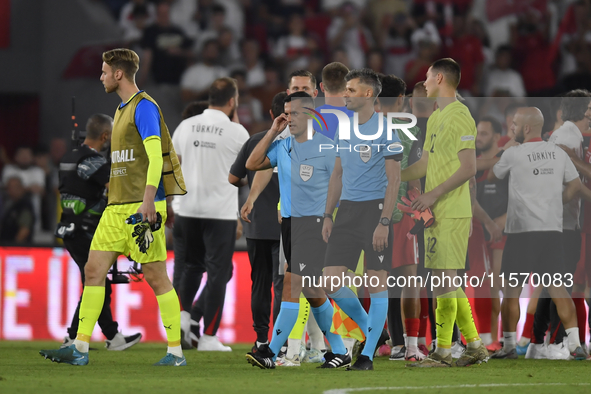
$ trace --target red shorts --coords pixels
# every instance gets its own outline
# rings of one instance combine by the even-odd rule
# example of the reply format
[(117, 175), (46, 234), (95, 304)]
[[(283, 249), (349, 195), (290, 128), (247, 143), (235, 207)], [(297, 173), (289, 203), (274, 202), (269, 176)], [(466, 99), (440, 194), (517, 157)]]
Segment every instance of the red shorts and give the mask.
[(415, 223), (413, 219), (408, 215), (405, 214), (400, 222), (393, 224), (392, 268), (397, 268), (406, 265), (419, 264), (419, 253), (417, 239), (416, 235), (407, 236), (410, 230), (414, 227)]
[(468, 256), (470, 267), (469, 275), (481, 276), (484, 273), (491, 273), (491, 261), (488, 244), (485, 239), (484, 230), (482, 224), (474, 218), (473, 220), (473, 227), (471, 235), (468, 242)]
[(573, 278), (574, 284), (579, 285), (586, 285), (586, 283), (591, 281), (591, 235), (588, 237), (586, 233), (581, 233), (582, 239), (581, 256), (578, 262), (575, 273)]

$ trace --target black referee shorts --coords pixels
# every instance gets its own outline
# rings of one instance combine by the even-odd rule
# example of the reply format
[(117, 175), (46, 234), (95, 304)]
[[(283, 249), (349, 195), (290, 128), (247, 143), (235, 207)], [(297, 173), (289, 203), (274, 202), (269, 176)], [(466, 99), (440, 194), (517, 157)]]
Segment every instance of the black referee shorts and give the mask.
[(373, 234), (382, 216), (383, 200), (373, 200), (360, 202), (343, 200), (340, 204), (327, 248), (325, 266), (345, 266), (352, 271), (356, 270), (361, 252), (363, 249), (367, 270), (383, 270), (390, 271), (392, 264), (392, 250), (393, 234), (392, 225), (389, 226), (388, 247), (379, 253), (373, 250)]
[(282, 236), (285, 254), (288, 266), (286, 271), (300, 276), (317, 277), (321, 276), (324, 265), (324, 260), (327, 246), (322, 237), (323, 218), (312, 216), (310, 217), (295, 217), (282, 219)]

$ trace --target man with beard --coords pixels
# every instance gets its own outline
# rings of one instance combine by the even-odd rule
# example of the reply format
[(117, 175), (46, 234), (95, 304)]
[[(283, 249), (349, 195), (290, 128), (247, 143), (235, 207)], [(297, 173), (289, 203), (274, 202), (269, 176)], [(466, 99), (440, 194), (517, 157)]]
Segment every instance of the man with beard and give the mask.
[(574, 199), (581, 188), (578, 172), (566, 153), (553, 143), (546, 143), (540, 138), (544, 120), (541, 110), (535, 107), (519, 108), (512, 123), (515, 140), (522, 145), (506, 150), (488, 176), (489, 182), (503, 180), (509, 175), (509, 195), (505, 231), (508, 235), (502, 261), (501, 274), (505, 277), (501, 309), (504, 343), (503, 348), (493, 354), (493, 358), (516, 359), (516, 328), (519, 317), (519, 297), (522, 290), (521, 281), (526, 280), (521, 273), (531, 273), (532, 281), (541, 285), (549, 275), (552, 280), (549, 285), (544, 285), (555, 304), (567, 335), (570, 359), (585, 360), (587, 356), (580, 343), (575, 306), (565, 287), (572, 284), (572, 273), (568, 274), (565, 260), (563, 238), (563, 205)]
[[(101, 216), (107, 204), (106, 193), (109, 184), (110, 170), (110, 162), (99, 152), (108, 150), (112, 132), (113, 120), (110, 116), (102, 114), (95, 114), (90, 117), (86, 125), (86, 137), (82, 145), (75, 148), (61, 160), (59, 171), (62, 215), (56, 231), (56, 236), (62, 239), (65, 247), (79, 268), (83, 285), (85, 280), (85, 269), (93, 236)], [(106, 349), (111, 350), (123, 350), (130, 347), (139, 342), (142, 337), (140, 333), (129, 336), (125, 336), (118, 332), (118, 324), (113, 319), (111, 308), (111, 281), (107, 278), (105, 284), (105, 294), (103, 307), (98, 318), (98, 323), (106, 339)], [(80, 300), (68, 329), (68, 334), (63, 341), (62, 348), (67, 347), (73, 344), (78, 330), (79, 318)]]
[(102, 216), (91, 243), (89, 256), (85, 269), (85, 285), (79, 312), (79, 328), (73, 345), (61, 349), (40, 351), (41, 355), (54, 361), (74, 365), (87, 365), (90, 338), (103, 306), (105, 297), (105, 279), (110, 268), (121, 253), (142, 265), (144, 277), (155, 293), (168, 340), (167, 353), (155, 366), (186, 366), (186, 361), (180, 345), (180, 308), (177, 295), (166, 273), (166, 245), (164, 231), (160, 225), (167, 220), (167, 197), (186, 193), (179, 162), (160, 108), (146, 92), (139, 90), (135, 82), (135, 76), (139, 68), (139, 56), (133, 50), (118, 48), (103, 53), (102, 73), (100, 79), (107, 93), (116, 92), (121, 100), (116, 112), (111, 139), (112, 159), (109, 186), (108, 204)]
[[(180, 198), (178, 216), (185, 247), (185, 258), (186, 268), (195, 267), (203, 272), (207, 272), (207, 282), (201, 295), (203, 299), (195, 303), (191, 311), (191, 319), (197, 322), (204, 318), (204, 332), (198, 343), (198, 351), (231, 351), (231, 348), (223, 345), (216, 336), (221, 321), (227, 285), (232, 276), (232, 259), (236, 237), (238, 202), (237, 189), (227, 181), (228, 173), (243, 145), (250, 138), (247, 130), (241, 125), (231, 121), (238, 105), (238, 91), (236, 81), (230, 78), (220, 78), (213, 82), (209, 90), (209, 107), (202, 114), (183, 120), (174, 133), (173, 143), (178, 153), (183, 170), (192, 176), (187, 178), (187, 187), (188, 195)], [(184, 304), (193, 300), (182, 300)]]

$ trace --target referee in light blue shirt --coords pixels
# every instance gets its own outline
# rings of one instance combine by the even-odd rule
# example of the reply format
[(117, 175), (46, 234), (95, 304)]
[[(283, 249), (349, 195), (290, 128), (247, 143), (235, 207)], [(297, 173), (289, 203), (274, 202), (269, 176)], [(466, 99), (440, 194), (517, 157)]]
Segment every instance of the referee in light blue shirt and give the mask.
[[(346, 107), (356, 113), (350, 120), (349, 136), (339, 132), (336, 138), (338, 149), (334, 170), (330, 182), (324, 218), (323, 237), (328, 242), (324, 273), (325, 290), (344, 312), (354, 320), (364, 332), (366, 339), (364, 348), (351, 370), (373, 370), (373, 355), (387, 316), (388, 304), (387, 277), (391, 264), (392, 253), (391, 248), (393, 236), (390, 220), (396, 202), (400, 180), (400, 162), (403, 157), (403, 148), (395, 131), (391, 140), (387, 139), (387, 116), (374, 112), (374, 101), (383, 89), (378, 75), (371, 69), (351, 70), (345, 78), (347, 82), (345, 95)], [(331, 277), (343, 278), (349, 269), (355, 271), (361, 250), (364, 250), (371, 305), (367, 314), (354, 293), (342, 283), (333, 289)], [(333, 230), (332, 214), (339, 199), (340, 204)], [(358, 134), (367, 138), (362, 140)]]
[[(285, 104), (285, 113), (275, 119), (272, 127), (254, 149), (245, 166), (250, 170), (261, 170), (273, 167), (278, 167), (282, 222), (281, 226), (283, 243), (288, 266), (285, 274), (281, 309), (275, 324), (272, 340), (268, 348), (259, 347), (259, 351), (247, 353), (246, 358), (251, 364), (263, 368), (274, 368), (276, 357), (296, 322), (299, 309), (299, 296), (302, 291), (310, 303), (317, 323), (329, 342), (332, 352), (325, 353), (325, 362), (320, 368), (339, 368), (351, 365), (351, 359), (340, 336), (331, 332), (333, 309), (322, 288), (317, 285), (322, 274), (326, 245), (322, 238), (323, 213), (325, 208), (329, 182), (335, 161), (336, 149), (320, 149), (321, 145), (326, 146), (334, 146), (333, 141), (320, 133), (314, 132), (312, 138), (308, 140), (307, 127), (314, 105), (313, 97), (304, 92), (297, 92), (287, 96)], [(285, 139), (272, 142), (285, 127), (289, 123), (291, 136)]]

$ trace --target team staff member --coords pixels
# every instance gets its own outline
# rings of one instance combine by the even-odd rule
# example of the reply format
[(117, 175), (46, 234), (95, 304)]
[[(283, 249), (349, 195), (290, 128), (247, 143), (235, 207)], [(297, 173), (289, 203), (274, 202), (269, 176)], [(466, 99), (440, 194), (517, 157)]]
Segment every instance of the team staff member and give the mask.
[[(497, 278), (500, 271), (503, 251), (506, 239), (506, 235), (497, 243), (494, 239), (494, 233), (505, 227), (508, 196), (508, 180), (496, 183), (488, 182), (487, 178), (489, 169), (476, 173), (476, 199), (479, 205), (495, 223), (488, 222), (484, 228), (480, 222), (473, 221), (473, 230), (469, 242), (469, 258), (473, 267), (478, 265), (478, 260), (482, 261), (487, 273), (492, 272)], [(500, 311), (500, 301), (499, 297), (500, 281), (493, 281), (491, 285), (483, 286), (482, 291), (489, 287), (490, 297), (486, 294), (479, 294), (474, 301), (474, 307), (479, 323), (479, 333), (482, 340), (489, 351), (497, 351), (501, 346), (498, 340), (498, 318)], [(477, 123), (477, 135), (475, 144), (478, 154), (477, 161), (495, 158), (501, 150), (498, 146), (502, 131), (502, 124), (493, 117), (484, 117)], [(472, 264), (473, 259), (476, 264)]]
[[(323, 262), (326, 246), (322, 238), (322, 214), (324, 210), (329, 181), (334, 166), (335, 150), (320, 151), (320, 146), (330, 144), (331, 140), (315, 131), (312, 140), (307, 139), (307, 122), (310, 117), (306, 108), (314, 108), (314, 102), (311, 96), (304, 92), (297, 92), (287, 96), (285, 104), (285, 113), (275, 119), (272, 128), (255, 147), (246, 164), (249, 170), (262, 170), (272, 167), (278, 168), (281, 196), (281, 232), (288, 266), (285, 274), (281, 310), (274, 327), (274, 335), (269, 346), (264, 345), (259, 351), (247, 353), (246, 358), (248, 362), (263, 369), (275, 369), (275, 362), (280, 349), (295, 325), (300, 307), (299, 298), (302, 291), (309, 302), (317, 322), (330, 344), (332, 352), (326, 353), (323, 368), (340, 368), (350, 365), (351, 359), (340, 336), (331, 332), (333, 309), (322, 288), (309, 282), (302, 281), (304, 277), (313, 278), (313, 283), (317, 283), (322, 274)], [(273, 142), (286, 126), (289, 121), (291, 137)]]
[[(273, 172), (271, 182), (262, 190), (252, 190), (253, 182), (256, 172), (247, 170), (246, 163), (254, 148), (269, 131), (265, 131), (251, 136), (242, 147), (230, 170), (228, 181), (235, 186), (242, 186), (242, 181), (246, 176), (251, 190), (249, 198), (245, 204), (251, 213), (250, 218), (246, 218), (244, 227), (251, 270), (251, 309), (253, 321), (253, 327), (257, 336), (255, 345), (257, 349), (268, 342), (271, 303), (273, 300), (273, 322), (279, 314), (283, 284), (283, 275), (279, 275), (279, 256), (281, 227), (277, 220), (277, 204), (279, 200), (279, 183), (277, 174)], [(271, 116), (273, 120), (284, 112), (284, 101), (287, 96), (286, 92), (280, 92), (273, 98), (271, 111)], [(273, 287), (274, 299), (270, 292)], [(251, 199), (256, 194), (257, 198)]]
[[(59, 167), (59, 188), (61, 196), (62, 215), (56, 231), (56, 236), (62, 239), (65, 247), (79, 267), (83, 286), (85, 281), (84, 268), (87, 262), (92, 239), (101, 216), (107, 204), (106, 191), (108, 187), (110, 174), (110, 165), (108, 161), (100, 152), (108, 149), (111, 137), (113, 122), (112, 118), (103, 114), (95, 114), (88, 119), (86, 126), (86, 137), (82, 145), (77, 147), (63, 157)], [(113, 319), (111, 308), (111, 282), (107, 276), (105, 284), (105, 297), (103, 306), (97, 321), (106, 339), (106, 349), (111, 350), (124, 350), (139, 342), (141, 338), (141, 333), (125, 336), (118, 332), (118, 324)], [(78, 330), (79, 318), (80, 300), (73, 316), (68, 332), (61, 347), (67, 347), (73, 344)]]
[[(431, 207), (436, 223), (425, 230), (425, 244), (426, 256), (425, 267), (433, 270), (433, 276), (441, 276), (455, 277), (458, 271), (465, 268), (467, 249), (472, 213), (468, 181), (476, 174), (475, 138), (476, 134), (475, 123), (467, 107), (457, 100), (457, 88), (460, 81), (461, 73), (458, 63), (448, 57), (434, 62), (428, 70), (425, 85), (427, 96), (437, 99), (438, 108), (430, 117), (427, 124), (427, 137), (421, 159), (403, 171), (402, 182), (426, 176), (425, 193), (413, 200), (412, 208), (421, 211)], [(437, 350), (420, 362), (408, 366), (421, 367), (450, 367), (452, 362), (451, 345), (453, 326), (456, 321), (468, 344), (467, 349), (457, 362), (458, 367), (488, 361), (488, 352), (482, 344), (473, 320), (471, 307), (462, 287), (448, 286), (443, 285), (434, 289), (434, 295), (437, 299), (436, 319), (437, 329)]]
[[(357, 323), (366, 336), (364, 349), (350, 369), (355, 370), (373, 370), (373, 356), (387, 317), (388, 304), (386, 282), (392, 259), (392, 240), (391, 219), (400, 183), (400, 164), (403, 149), (397, 134), (393, 132), (392, 141), (387, 139), (387, 117), (380, 118), (373, 108), (382, 87), (379, 77), (372, 69), (351, 70), (346, 76), (347, 88), (344, 98), (348, 109), (358, 113), (358, 130), (354, 132), (355, 122), (351, 122), (350, 136), (345, 136), (337, 133), (338, 150), (329, 186), (322, 232), (324, 239), (328, 244), (325, 261), (324, 280), (325, 290), (344, 312)], [(355, 271), (362, 249), (365, 256), (367, 274), (372, 284), (369, 288), (371, 302), (369, 313), (365, 312), (356, 295), (345, 285), (334, 289), (330, 280), (334, 276), (342, 279), (349, 270)], [(358, 133), (367, 137), (374, 136), (379, 128), (383, 132), (371, 141), (360, 139)], [(340, 206), (333, 229), (333, 212), (340, 199)]]
[[(230, 78), (219, 78), (211, 84), (209, 92), (209, 107), (202, 114), (184, 120), (178, 127), (174, 135), (173, 141), (179, 155), (186, 178), (188, 195), (180, 198), (179, 213), (184, 241), (186, 267), (195, 266), (207, 272), (207, 282), (202, 293), (191, 309), (191, 319), (197, 322), (204, 318), (204, 334), (199, 340), (197, 349), (201, 351), (231, 351), (230, 347), (223, 345), (216, 336), (222, 317), (227, 283), (232, 277), (232, 260), (236, 238), (238, 199), (237, 189), (227, 181), (228, 173), (241, 148), (249, 137), (248, 131), (241, 125), (232, 121), (238, 104), (238, 92), (236, 81)], [(192, 300), (182, 299), (182, 304), (189, 304)]]
[[(489, 180), (494, 181), (501, 180), (510, 174), (507, 220), (505, 230), (508, 236), (504, 252), (501, 271), (507, 279), (512, 274), (531, 272), (542, 277), (549, 274), (554, 280), (547, 288), (550, 296), (556, 304), (560, 318), (565, 327), (568, 338), (568, 346), (571, 357), (578, 360), (585, 360), (587, 356), (580, 344), (575, 307), (571, 298), (564, 285), (566, 281), (565, 272), (563, 242), (555, 242), (563, 238), (563, 205), (575, 198), (580, 189), (581, 185), (576, 169), (566, 154), (557, 145), (542, 141), (541, 134), (544, 119), (540, 109), (533, 107), (519, 108), (514, 117), (512, 128), (517, 142), (522, 144), (504, 152), (500, 160), (489, 174)], [(501, 308), (504, 342), (503, 348), (493, 354), (493, 358), (517, 359), (516, 346), (516, 328), (519, 318), (519, 297), (522, 290), (521, 286), (507, 281), (503, 292), (504, 296)], [(561, 281), (559, 287), (554, 283), (555, 275), (559, 275)]]
[[(112, 161), (108, 205), (102, 216), (91, 244), (89, 259), (85, 269), (86, 278), (80, 310), (80, 323), (76, 341), (69, 347), (57, 350), (41, 351), (42, 355), (56, 361), (76, 365), (88, 365), (88, 353), (90, 337), (103, 306), (105, 295), (105, 279), (108, 271), (120, 254), (129, 255), (132, 260), (142, 264), (145, 279), (152, 288), (157, 298), (168, 341), (167, 355), (154, 365), (161, 366), (180, 366), (187, 365), (180, 344), (180, 308), (178, 298), (166, 273), (166, 249), (164, 229), (158, 230), (158, 213), (165, 222), (167, 215), (167, 196), (186, 193), (181, 169), (166, 125), (159, 107), (148, 94), (138, 89), (135, 83), (135, 76), (139, 68), (139, 57), (134, 51), (127, 49), (115, 49), (103, 53), (103, 61), (101, 79), (107, 93), (116, 92), (122, 101), (116, 112), (112, 137)], [(135, 213), (141, 214), (143, 219), (151, 225), (139, 224), (134, 228), (124, 222)], [(137, 243), (133, 236), (138, 235)], [(155, 230), (151, 235), (150, 228)]]

